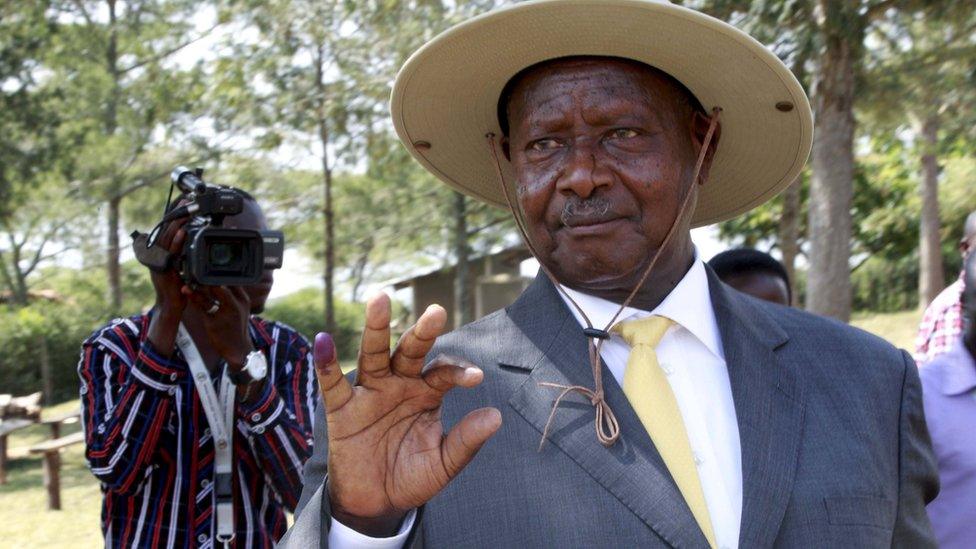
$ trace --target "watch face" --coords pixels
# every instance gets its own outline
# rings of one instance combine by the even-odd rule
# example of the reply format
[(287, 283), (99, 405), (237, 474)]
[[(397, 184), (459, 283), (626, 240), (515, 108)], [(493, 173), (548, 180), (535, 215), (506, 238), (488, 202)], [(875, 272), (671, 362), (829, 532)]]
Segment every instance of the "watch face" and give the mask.
[(259, 380), (264, 378), (267, 372), (267, 361), (263, 354), (259, 351), (255, 351), (248, 356), (245, 368), (251, 377), (256, 380)]

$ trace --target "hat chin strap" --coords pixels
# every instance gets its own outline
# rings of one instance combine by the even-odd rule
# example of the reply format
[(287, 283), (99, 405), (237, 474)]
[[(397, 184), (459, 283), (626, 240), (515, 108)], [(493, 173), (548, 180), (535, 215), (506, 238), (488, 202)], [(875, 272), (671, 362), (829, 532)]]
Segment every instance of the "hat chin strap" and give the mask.
[[(611, 319), (602, 329), (595, 328), (582, 308), (562, 287), (557, 279), (540, 258), (539, 264), (554, 286), (574, 307), (587, 324), (584, 334), (588, 339), (589, 356), (594, 380), (594, 389), (579, 385), (571, 385), (543, 382), (538, 385), (563, 390), (554, 402), (539, 445), (540, 452), (547, 438), (554, 417), (563, 399), (574, 391), (588, 398), (595, 409), (595, 429), (597, 438), (602, 445), (610, 448), (620, 437), (620, 427), (615, 415), (605, 399), (602, 377), (601, 350), (603, 342), (610, 337), (609, 331), (623, 311), (627, 308), (648, 278), (662, 253), (668, 246), (676, 233), (680, 222), (692, 212), (694, 188), (689, 188), (676, 216), (663, 240), (637, 283)], [(529, 238), (524, 219), (516, 206), (504, 177), (498, 156), (496, 134), (488, 133), (486, 137), (497, 175), (508, 206), (513, 215), (518, 229), (529, 250), (537, 259), (541, 257)], [(706, 182), (700, 178), (700, 173), (715, 132), (721, 111), (721, 107), (714, 107), (710, 119), (710, 124), (703, 141), (694, 170), (692, 181), (700, 185)]]

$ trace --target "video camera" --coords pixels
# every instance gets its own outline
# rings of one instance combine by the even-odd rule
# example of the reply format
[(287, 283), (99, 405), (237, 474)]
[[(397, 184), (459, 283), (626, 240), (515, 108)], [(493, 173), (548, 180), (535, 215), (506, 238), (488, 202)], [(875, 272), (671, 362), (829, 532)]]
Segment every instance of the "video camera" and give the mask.
[[(239, 286), (258, 284), (264, 270), (281, 268), (283, 259), (284, 237), (281, 231), (228, 228), (221, 227), (225, 217), (239, 214), (243, 211), (246, 198), (242, 191), (228, 187), (207, 185), (202, 179), (203, 170), (178, 166), (171, 173), (172, 184), (181, 191), (182, 201), (177, 200), (178, 206), (169, 203), (164, 217), (149, 235), (133, 231), (133, 249), (139, 262), (159, 273), (175, 267), (187, 284), (215, 286)], [(184, 227), (186, 240), (180, 255), (175, 255), (155, 244), (154, 238), (168, 223), (186, 217), (191, 218)]]

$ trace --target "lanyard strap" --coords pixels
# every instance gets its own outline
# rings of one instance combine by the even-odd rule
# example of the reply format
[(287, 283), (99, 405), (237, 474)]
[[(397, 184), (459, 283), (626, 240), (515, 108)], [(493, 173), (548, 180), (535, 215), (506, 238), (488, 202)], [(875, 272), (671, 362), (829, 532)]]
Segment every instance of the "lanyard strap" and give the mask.
[(222, 373), (219, 400), (210, 378), (210, 374), (194, 342), (184, 326), (180, 324), (177, 336), (177, 343), (190, 368), (213, 438), (215, 450), (215, 470), (214, 493), (216, 505), (217, 540), (227, 545), (234, 537), (232, 454), (233, 438), (234, 395), (236, 387), (230, 379), (225, 365)]

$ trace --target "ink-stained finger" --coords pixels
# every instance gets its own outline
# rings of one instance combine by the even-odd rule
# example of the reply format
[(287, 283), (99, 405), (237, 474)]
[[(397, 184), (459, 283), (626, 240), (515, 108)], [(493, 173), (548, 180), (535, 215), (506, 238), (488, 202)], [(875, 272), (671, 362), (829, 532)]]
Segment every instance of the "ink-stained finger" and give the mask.
[(330, 334), (321, 332), (315, 336), (313, 348), (313, 359), (316, 375), (327, 413), (335, 412), (347, 403), (352, 396), (352, 389), (348, 381), (342, 374), (337, 358), (335, 344)]

